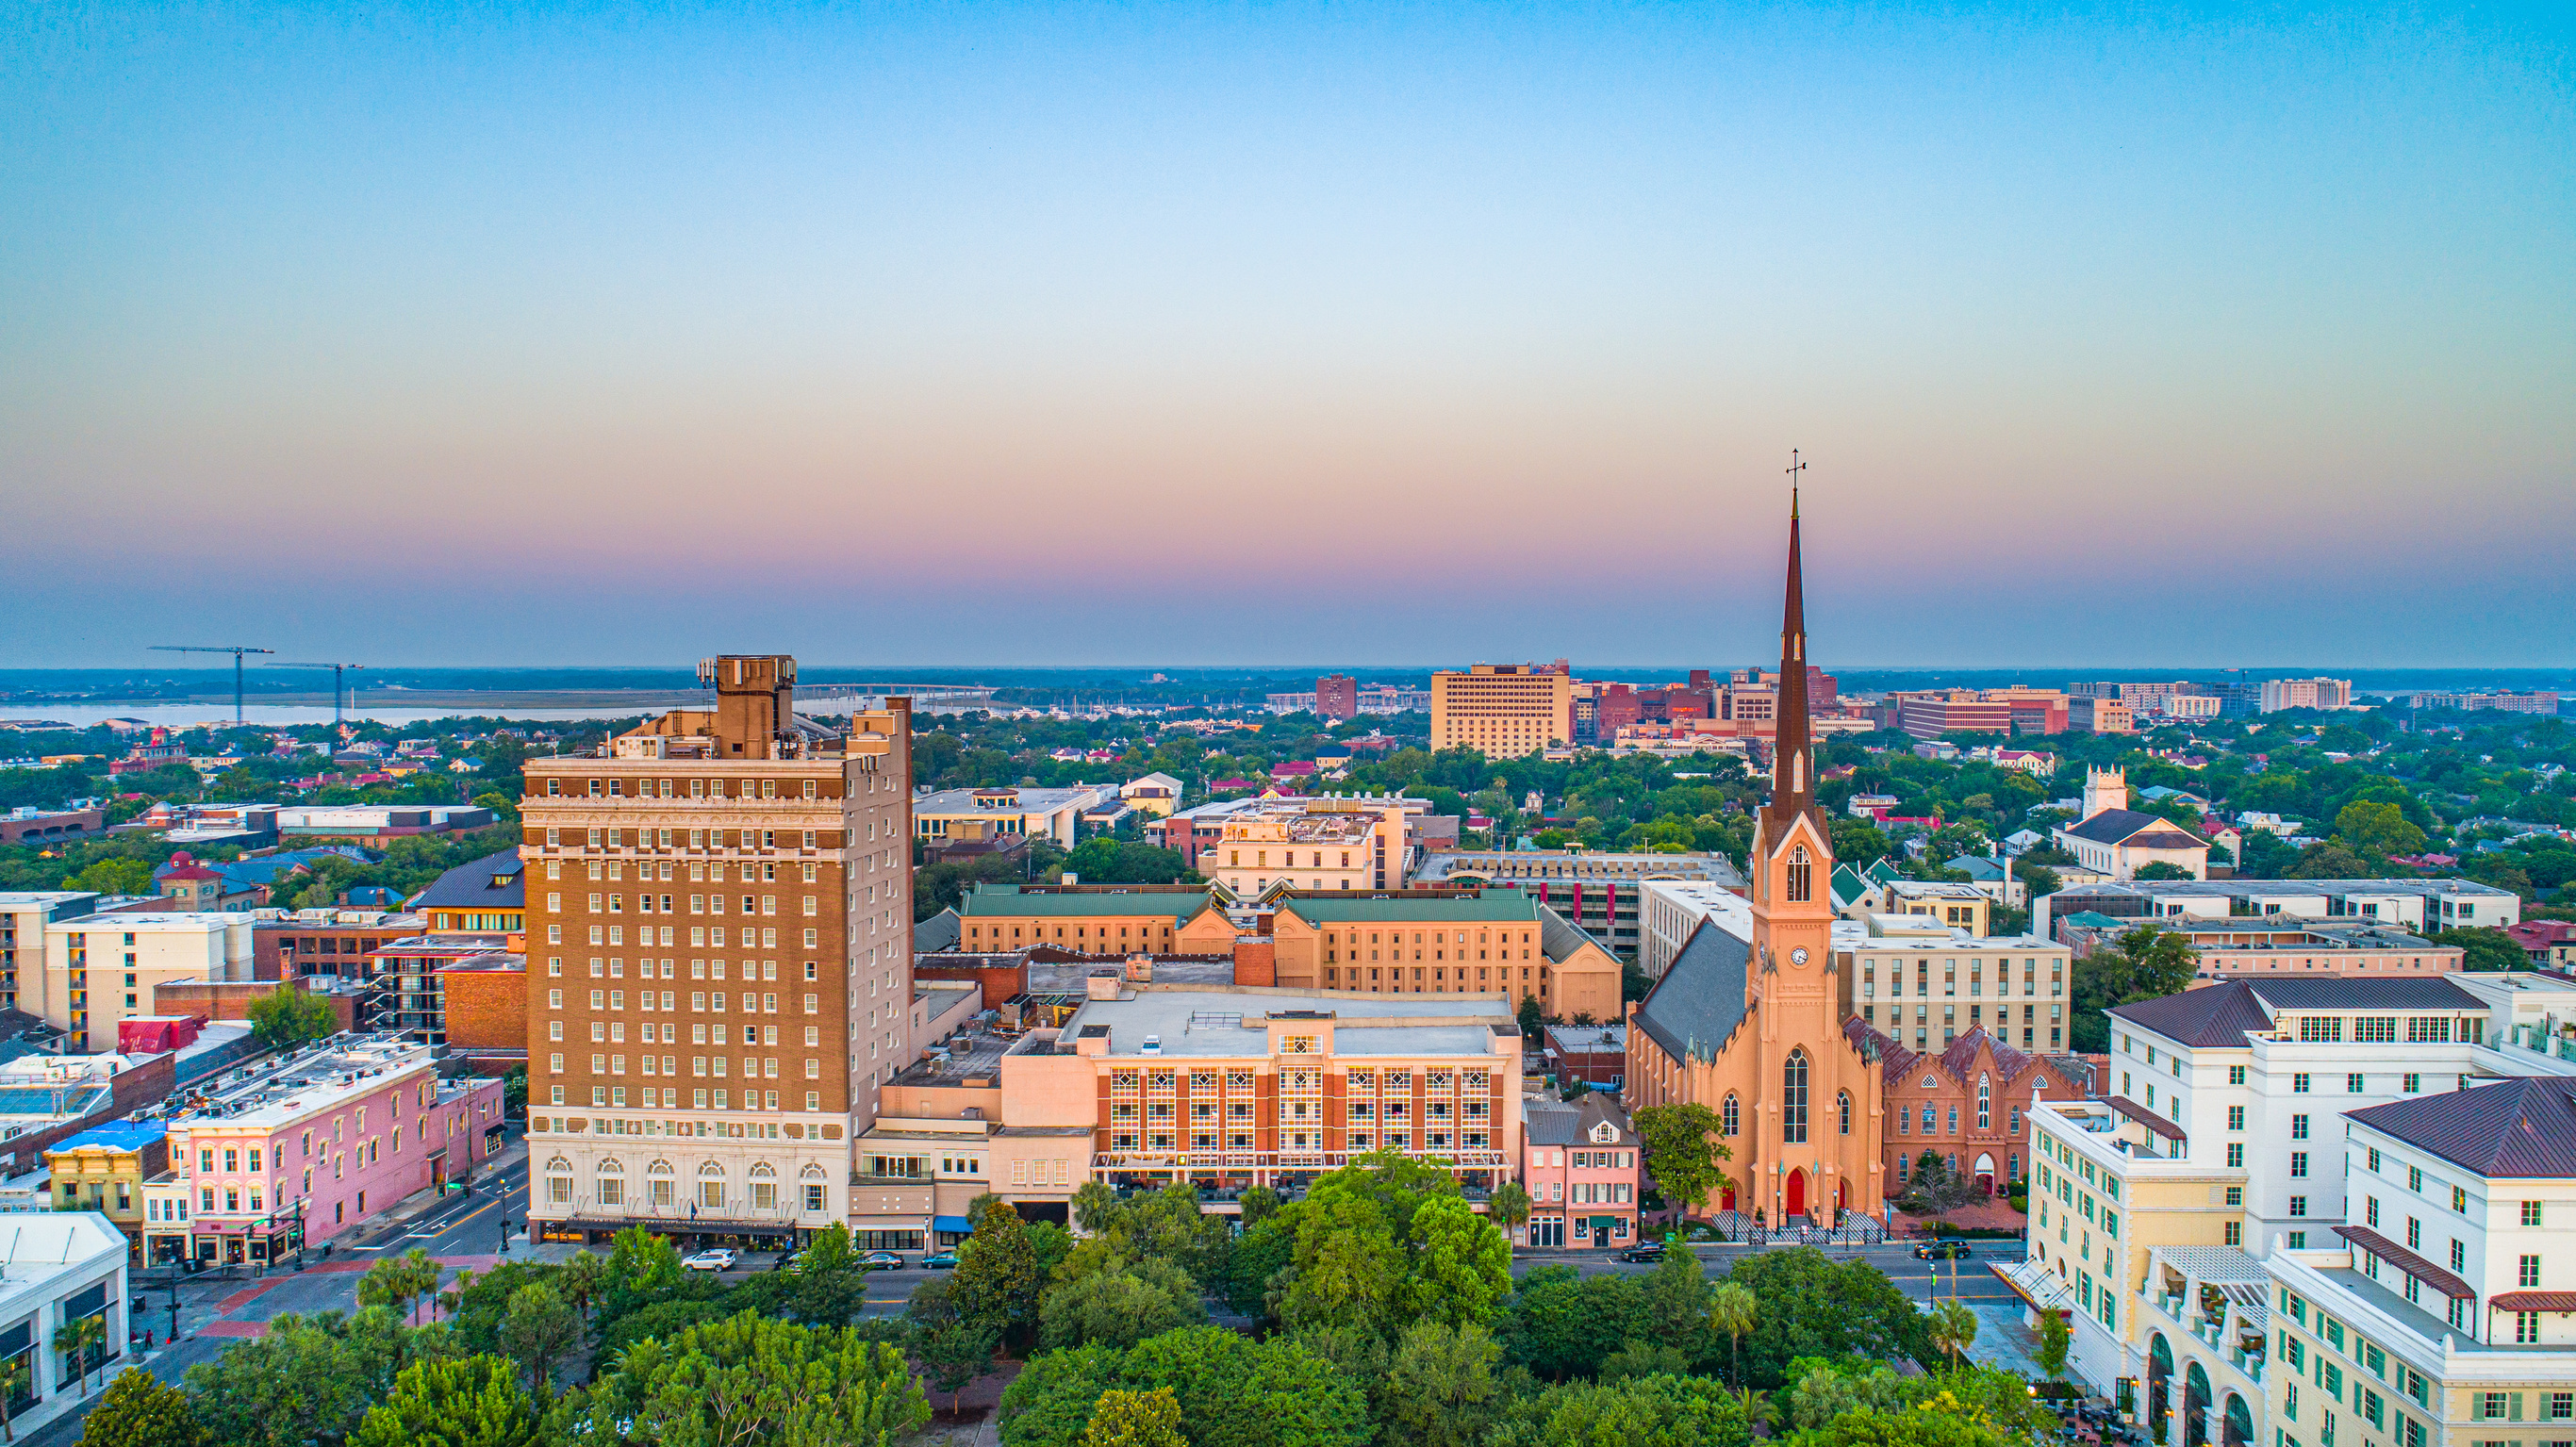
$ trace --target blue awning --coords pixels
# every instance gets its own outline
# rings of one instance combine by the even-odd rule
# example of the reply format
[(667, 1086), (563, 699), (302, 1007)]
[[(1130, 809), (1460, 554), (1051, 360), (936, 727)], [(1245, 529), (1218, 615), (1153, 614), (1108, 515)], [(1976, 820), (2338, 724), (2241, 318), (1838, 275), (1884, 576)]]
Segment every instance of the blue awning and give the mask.
[(961, 1216), (943, 1216), (934, 1216), (934, 1229), (940, 1232), (966, 1234), (971, 1232), (972, 1226), (968, 1218)]

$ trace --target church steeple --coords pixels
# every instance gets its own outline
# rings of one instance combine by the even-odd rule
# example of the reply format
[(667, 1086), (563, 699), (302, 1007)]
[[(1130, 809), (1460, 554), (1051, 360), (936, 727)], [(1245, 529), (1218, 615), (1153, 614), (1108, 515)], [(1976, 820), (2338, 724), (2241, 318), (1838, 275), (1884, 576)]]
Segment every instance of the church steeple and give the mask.
[(1807, 702), (1807, 642), (1804, 622), (1799, 510), (1795, 476), (1804, 466), (1792, 460), (1793, 493), (1781, 641), (1782, 652), (1775, 717), (1774, 776), (1771, 800), (1765, 811), (1770, 827), (1765, 834), (1774, 841), (1784, 837), (1789, 823), (1814, 807), (1815, 781)]

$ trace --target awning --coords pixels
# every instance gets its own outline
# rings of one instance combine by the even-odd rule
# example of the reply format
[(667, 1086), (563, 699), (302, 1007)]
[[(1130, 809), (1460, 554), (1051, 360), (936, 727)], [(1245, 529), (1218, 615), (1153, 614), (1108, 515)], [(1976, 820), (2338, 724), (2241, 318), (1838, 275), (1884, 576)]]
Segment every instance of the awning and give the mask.
[(933, 1217), (933, 1226), (936, 1231), (962, 1234), (971, 1233), (972, 1223), (968, 1218), (961, 1216), (942, 1215)]
[(2452, 1299), (2474, 1299), (2478, 1293), (2465, 1280), (2370, 1229), (2359, 1226), (2343, 1225), (2332, 1228), (2355, 1247), (2389, 1262), (2412, 1277), (2436, 1288)]
[(2513, 1311), (2530, 1311), (2563, 1313), (2576, 1312), (2576, 1291), (2543, 1291), (2533, 1290), (2500, 1294), (2491, 1300), (2490, 1305), (2498, 1309)]

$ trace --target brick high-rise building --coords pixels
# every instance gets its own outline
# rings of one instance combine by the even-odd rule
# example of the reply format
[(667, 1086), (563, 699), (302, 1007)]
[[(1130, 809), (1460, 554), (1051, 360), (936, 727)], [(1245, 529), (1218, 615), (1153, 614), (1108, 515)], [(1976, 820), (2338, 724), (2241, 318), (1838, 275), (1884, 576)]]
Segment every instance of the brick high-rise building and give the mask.
[(1340, 721), (1356, 718), (1358, 711), (1358, 692), (1355, 680), (1348, 676), (1338, 674), (1318, 677), (1316, 681), (1316, 714), (1322, 719)]
[(783, 656), (724, 656), (701, 666), (717, 708), (668, 712), (586, 756), (531, 759), (524, 765), (532, 1230), (596, 1233), (639, 1222), (682, 1234), (790, 1239), (850, 1216), (851, 1140), (875, 1121), (879, 1087), (912, 1059), (909, 701), (852, 715), (842, 733), (793, 714), (794, 659)]

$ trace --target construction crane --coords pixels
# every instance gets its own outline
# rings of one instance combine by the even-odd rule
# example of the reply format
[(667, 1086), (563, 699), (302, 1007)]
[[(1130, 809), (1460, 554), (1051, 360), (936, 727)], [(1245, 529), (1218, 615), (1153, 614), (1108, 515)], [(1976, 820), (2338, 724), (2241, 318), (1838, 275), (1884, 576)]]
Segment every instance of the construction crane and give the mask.
[(238, 727), (244, 723), (243, 693), (243, 654), (273, 654), (274, 650), (243, 646), (187, 646), (153, 645), (148, 651), (163, 651), (229, 653), (234, 656), (236, 665), (236, 723)]
[[(334, 674), (334, 724), (335, 730), (342, 726), (342, 683), (345, 672), (364, 669), (367, 665), (336, 663), (284, 663), (267, 665), (271, 667), (288, 668), (331, 669)], [(354, 687), (349, 701), (354, 705)]]

